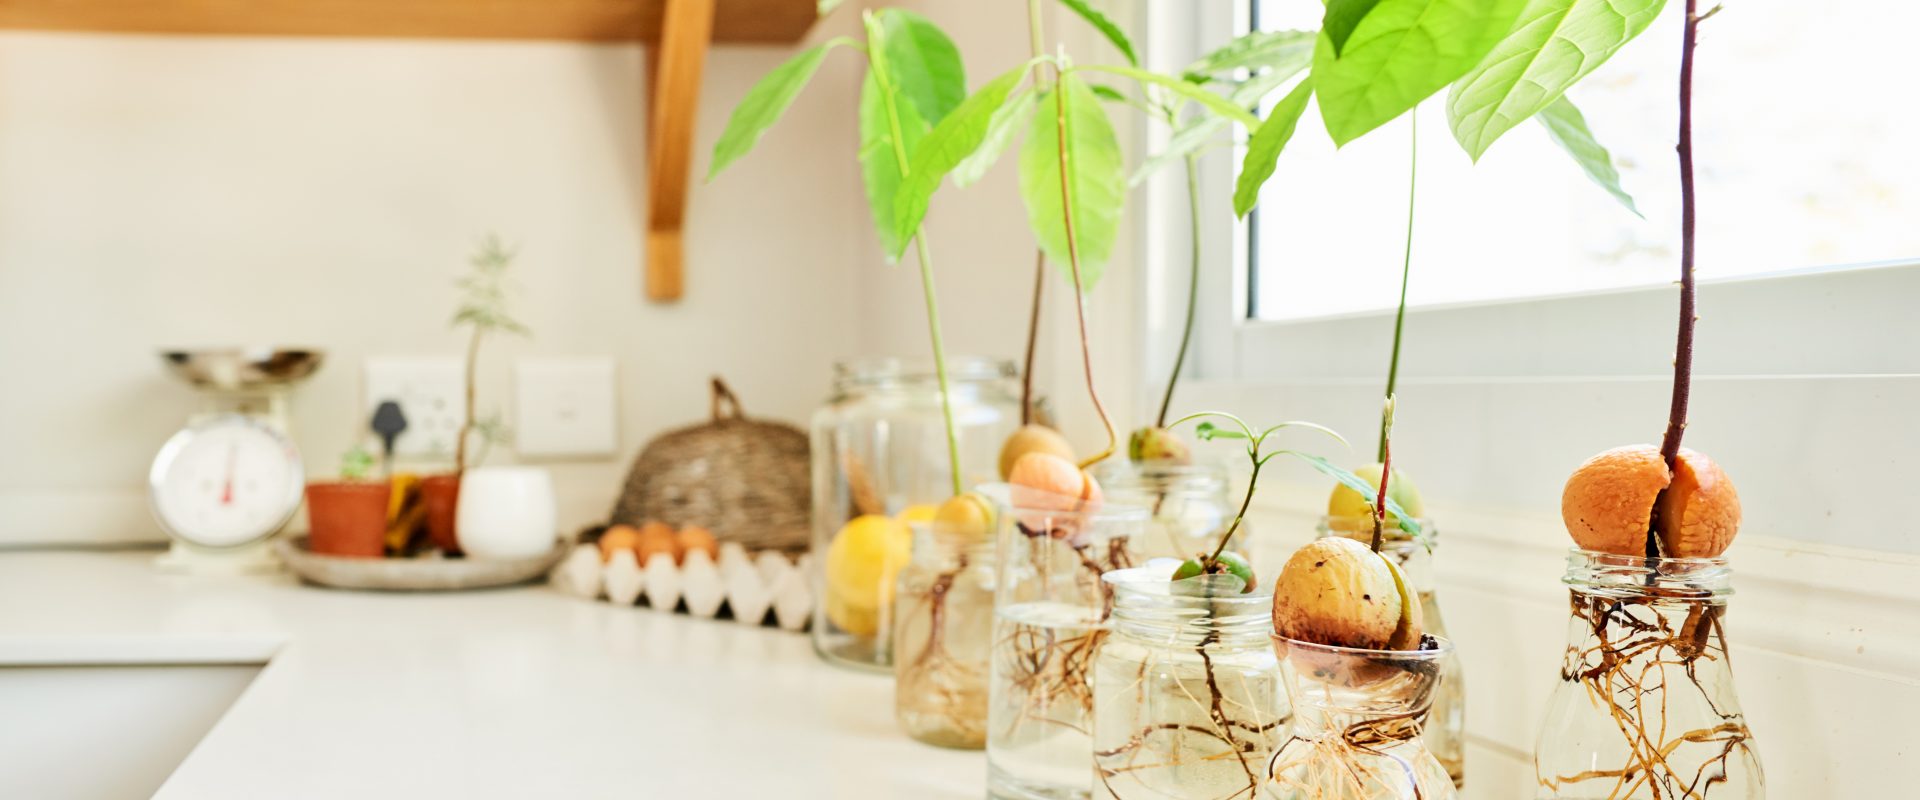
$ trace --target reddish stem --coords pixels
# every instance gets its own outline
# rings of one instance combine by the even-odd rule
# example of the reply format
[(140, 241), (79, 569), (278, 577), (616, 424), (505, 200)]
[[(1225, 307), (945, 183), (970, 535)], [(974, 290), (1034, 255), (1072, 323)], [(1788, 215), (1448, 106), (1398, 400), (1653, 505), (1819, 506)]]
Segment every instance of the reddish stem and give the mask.
[(1669, 419), (1661, 449), (1662, 456), (1671, 470), (1675, 467), (1685, 428), (1689, 403), (1696, 317), (1694, 267), (1695, 261), (1696, 201), (1692, 146), (1692, 91), (1693, 59), (1700, 17), (1695, 14), (1697, 0), (1686, 0), (1679, 88), (1679, 126), (1677, 150), (1679, 163), (1682, 206), (1681, 281), (1679, 320), (1674, 361), (1674, 376)]
[(1384, 535), (1383, 531), (1389, 480), (1391, 475), (1390, 425), (1383, 428), (1380, 450), (1382, 461), (1381, 476), (1374, 505), (1374, 524), (1370, 547), (1375, 552), (1379, 552), (1383, 544)]

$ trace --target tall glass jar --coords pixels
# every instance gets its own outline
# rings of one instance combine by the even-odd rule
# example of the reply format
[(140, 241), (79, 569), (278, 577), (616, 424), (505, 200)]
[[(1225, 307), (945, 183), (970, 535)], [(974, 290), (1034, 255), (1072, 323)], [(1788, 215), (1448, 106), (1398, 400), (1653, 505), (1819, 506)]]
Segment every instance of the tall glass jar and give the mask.
[(1449, 776), (1424, 743), (1422, 728), (1437, 688), (1444, 683), (1441, 663), (1452, 654), (1452, 643), (1429, 636), (1424, 650), (1365, 650), (1319, 645), (1275, 636), (1273, 642), (1292, 704), (1291, 734), (1271, 764), (1264, 795), (1271, 800), (1451, 800), (1457, 792)]
[(982, 749), (986, 744), (989, 657), (992, 642), (995, 575), (994, 538), (973, 540), (925, 523), (914, 525), (913, 559), (901, 573), (895, 595), (893, 644), (894, 648), (896, 718), (904, 731), (914, 739), (939, 746), (966, 749)]
[[(942, 401), (933, 367), (883, 357), (837, 365), (833, 396), (813, 417), (811, 427), (814, 617), (811, 634), (815, 650), (830, 663), (882, 671), (890, 669), (891, 597), (898, 571), (910, 559), (911, 533), (899, 516), (913, 506), (938, 504), (954, 495)], [(1011, 362), (963, 357), (949, 358), (949, 376), (964, 487), (995, 478), (1000, 443), (1019, 425), (1019, 406)]]
[(1652, 559), (1573, 550), (1563, 581), (1571, 588), (1568, 647), (1536, 749), (1537, 798), (1563, 798), (1756, 800), (1765, 796), (1762, 769), (1735, 688), (1723, 625), (1731, 575), (1724, 558)]
[(1244, 592), (1239, 578), (1213, 575), (1173, 582), (1170, 562), (1107, 573), (1115, 601), (1111, 632), (1097, 654), (1093, 680), (1095, 797), (1129, 800), (1220, 800), (1255, 797), (1265, 779), (1268, 761), (1284, 739), (1288, 705), (1272, 645), (1271, 591)]
[[(1123, 459), (1110, 459), (1097, 467), (1095, 473), (1109, 501), (1149, 510), (1147, 529), (1133, 542), (1133, 552), (1142, 559), (1162, 557), (1185, 559), (1213, 550), (1219, 536), (1238, 511), (1228, 497), (1229, 479), (1227, 468), (1216, 462), (1198, 462), (1184, 465), (1164, 462), (1134, 462)], [(1230, 549), (1239, 549), (1237, 542), (1244, 541), (1244, 534), (1237, 532)]]
[(1111, 588), (1101, 578), (1106, 571), (1132, 566), (1131, 541), (1144, 530), (1146, 511), (1108, 504), (1063, 512), (1060, 505), (1016, 503), (1006, 484), (982, 488), (1002, 506), (996, 516), (999, 554), (989, 695), (988, 739), (989, 795), (995, 798), (1043, 799), (1089, 798), (1092, 790), (1092, 673), (1095, 652), (1105, 637), (1113, 604)]
[[(1465, 786), (1465, 728), (1466, 690), (1461, 659), (1455, 651), (1441, 661), (1443, 680), (1436, 690), (1425, 726), (1425, 744), (1446, 769), (1456, 787)], [(1430, 519), (1417, 519), (1422, 534), (1418, 539), (1395, 525), (1383, 532), (1382, 552), (1393, 558), (1417, 593), (1422, 605), (1425, 631), (1444, 638), (1449, 636), (1435, 589), (1433, 561), (1437, 543), (1437, 530)], [(1372, 524), (1370, 518), (1322, 517), (1318, 528), (1321, 536), (1336, 535), (1371, 542)]]

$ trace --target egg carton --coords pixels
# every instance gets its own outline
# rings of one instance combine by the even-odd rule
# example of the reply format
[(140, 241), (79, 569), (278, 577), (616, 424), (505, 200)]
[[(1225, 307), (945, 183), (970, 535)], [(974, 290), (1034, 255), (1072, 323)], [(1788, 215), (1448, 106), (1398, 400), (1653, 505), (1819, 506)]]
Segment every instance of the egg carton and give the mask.
[(804, 631), (811, 618), (814, 600), (807, 577), (810, 555), (792, 559), (777, 550), (750, 552), (734, 541), (720, 544), (717, 561), (703, 550), (690, 550), (679, 563), (667, 553), (654, 553), (643, 566), (633, 550), (621, 549), (604, 563), (597, 545), (578, 544), (551, 573), (550, 582), (563, 593), (587, 599), (603, 599), (618, 606), (635, 606), (644, 598), (652, 609), (683, 612), (699, 618), (715, 619), (725, 607), (735, 621), (754, 626), (770, 624), (789, 631)]

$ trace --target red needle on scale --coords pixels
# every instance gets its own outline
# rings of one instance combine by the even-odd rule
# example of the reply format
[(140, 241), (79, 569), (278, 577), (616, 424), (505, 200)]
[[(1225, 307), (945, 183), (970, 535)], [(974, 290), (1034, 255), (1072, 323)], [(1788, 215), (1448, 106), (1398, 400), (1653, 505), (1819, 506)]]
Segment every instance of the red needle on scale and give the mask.
[(233, 501), (234, 478), (237, 455), (237, 447), (229, 446), (226, 475), (220, 502), (224, 505), (231, 505)]

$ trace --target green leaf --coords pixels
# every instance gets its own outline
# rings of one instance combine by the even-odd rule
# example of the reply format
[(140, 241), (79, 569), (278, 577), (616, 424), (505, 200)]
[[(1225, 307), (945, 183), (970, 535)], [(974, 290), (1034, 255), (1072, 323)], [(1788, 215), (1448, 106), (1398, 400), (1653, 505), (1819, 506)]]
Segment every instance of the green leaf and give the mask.
[(1250, 138), (1235, 189), (1233, 200), (1236, 214), (1243, 217), (1257, 204), (1260, 189), (1276, 169), (1277, 159), (1293, 134), (1309, 98), (1314, 92), (1314, 76), (1310, 75), (1283, 98)]
[(1243, 440), (1249, 438), (1244, 432), (1221, 428), (1211, 421), (1205, 421), (1196, 426), (1196, 437), (1203, 441), (1211, 441), (1217, 439), (1236, 439)]
[(1582, 113), (1563, 95), (1538, 113), (1536, 117), (1547, 130), (1552, 139), (1575, 160), (1589, 179), (1604, 189), (1636, 216), (1641, 216), (1632, 198), (1621, 186), (1620, 177), (1606, 148), (1598, 142), (1589, 129)]
[(1321, 28), (1328, 36), (1336, 56), (1340, 54), (1349, 37), (1360, 22), (1375, 6), (1379, 4), (1380, 0), (1327, 0)]
[(1134, 47), (1122, 29), (1110, 19), (1083, 0), (1061, 0), (1059, 1), (1099, 31), (1130, 64), (1137, 67), (1139, 63)]
[[(914, 105), (920, 116), (930, 124), (936, 124), (961, 103), (967, 94), (963, 64), (958, 49), (950, 38), (927, 18), (915, 13), (890, 8), (876, 12), (882, 27), (882, 61), (896, 91)], [(875, 37), (869, 33), (869, 51)]]
[(1215, 113), (1237, 121), (1250, 130), (1259, 124), (1258, 118), (1244, 108), (1236, 105), (1224, 97), (1200, 86), (1172, 77), (1129, 67), (1096, 65), (1076, 68), (1082, 71), (1094, 71), (1105, 72), (1131, 78), (1143, 84), (1159, 85), (1189, 99), (1199, 103)]
[(1312, 72), (1323, 120), (1336, 144), (1343, 145), (1393, 119), (1474, 68), (1509, 31), (1526, 0), (1381, 0), (1358, 24), (1337, 57), (1331, 39), (1323, 33), (1316, 42)]
[[(1301, 460), (1317, 470), (1360, 494), (1372, 510), (1378, 490), (1369, 482), (1319, 456), (1295, 451), (1283, 451)], [(1400, 529), (1415, 537), (1422, 535), (1421, 527), (1414, 516), (1406, 512), (1390, 495), (1386, 500), (1387, 510), (1399, 519)]]
[(772, 70), (755, 85), (735, 108), (723, 133), (715, 144), (708, 181), (752, 149), (763, 134), (780, 118), (817, 71), (829, 50), (836, 46), (853, 43), (848, 38), (838, 37), (803, 52)]
[[(1118, 139), (1105, 111), (1084, 80), (1068, 71), (1046, 99), (1045, 111), (1036, 115), (1020, 158), (1020, 188), (1029, 216), (1029, 223), (1047, 256), (1071, 276), (1066, 220), (1071, 219), (1073, 235), (1079, 257), (1082, 289), (1091, 289), (1101, 275), (1119, 232), (1119, 220), (1125, 196), (1124, 165)], [(1063, 182), (1072, 203), (1070, 212), (1062, 196)]]
[[(915, 147), (906, 178), (901, 184), (894, 199), (891, 242), (904, 246), (921, 224), (933, 194), (948, 174), (979, 148), (988, 135), (994, 117), (1034, 63), (1030, 62), (1006, 72), (990, 81), (966, 99), (926, 135)], [(900, 250), (888, 252), (889, 258), (899, 258)]]
[(818, 17), (825, 17), (838, 7), (844, 0), (817, 0), (816, 7)]
[(1253, 70), (1291, 68), (1296, 72), (1310, 64), (1317, 33), (1310, 31), (1256, 31), (1244, 35), (1189, 64), (1182, 72), (1191, 79), (1207, 79), (1242, 68)]
[(1529, 117), (1544, 110), (1576, 82), (1609, 59), (1622, 46), (1645, 30), (1663, 8), (1664, 0), (1530, 0), (1511, 33), (1501, 40), (1481, 63), (1453, 85), (1448, 101), (1448, 118), (1456, 139), (1476, 161), (1500, 136)]
[(1090, 87), (1096, 96), (1105, 101), (1129, 104), (1133, 101), (1117, 89), (1104, 85), (1095, 84)]
[(995, 111), (989, 123), (985, 139), (975, 151), (954, 168), (952, 175), (956, 185), (966, 187), (979, 180), (996, 162), (1012, 141), (1016, 132), (1026, 127), (1039, 99), (1037, 95), (1023, 92), (1015, 96)]
[(1228, 119), (1210, 115), (1199, 118), (1177, 131), (1163, 150), (1149, 158), (1132, 173), (1128, 182), (1130, 188), (1138, 185), (1146, 180), (1154, 173), (1170, 164), (1182, 162), (1188, 155), (1195, 154), (1218, 142), (1217, 135), (1230, 124)]
[(897, 235), (893, 224), (896, 198), (904, 177), (900, 159), (894, 148), (894, 135), (887, 108), (891, 104), (899, 119), (901, 144), (909, 156), (931, 127), (919, 114), (915, 104), (888, 97), (881, 85), (877, 68), (869, 70), (863, 83), (859, 109), (860, 144), (859, 158), (870, 211), (884, 251), (890, 259), (903, 252), (912, 235)]

